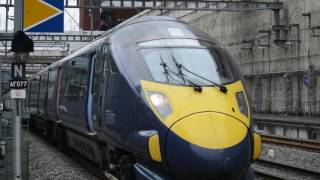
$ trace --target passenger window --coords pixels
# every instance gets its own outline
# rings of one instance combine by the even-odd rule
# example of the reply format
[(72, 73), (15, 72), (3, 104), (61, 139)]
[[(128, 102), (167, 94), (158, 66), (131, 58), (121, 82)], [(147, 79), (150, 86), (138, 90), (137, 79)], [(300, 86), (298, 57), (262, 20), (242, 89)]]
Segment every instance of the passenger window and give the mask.
[(78, 56), (63, 66), (62, 75), (62, 86), (60, 94), (63, 96), (67, 97), (69, 101), (75, 101), (84, 100), (86, 96), (87, 92), (87, 88), (88, 68), (88, 64), (89, 60), (87, 54), (83, 54), (83, 55)]

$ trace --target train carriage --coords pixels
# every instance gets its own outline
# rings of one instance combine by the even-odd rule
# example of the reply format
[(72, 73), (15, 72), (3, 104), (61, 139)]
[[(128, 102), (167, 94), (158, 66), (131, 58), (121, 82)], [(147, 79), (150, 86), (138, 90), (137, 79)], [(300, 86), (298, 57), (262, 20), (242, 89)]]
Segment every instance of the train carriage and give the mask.
[(253, 160), (258, 158), (261, 144), (259, 136), (253, 132), (250, 108), (242, 80), (238, 69), (229, 53), (219, 45), (217, 41), (205, 33), (179, 20), (168, 17), (141, 17), (118, 26), (106, 35), (69, 56), (51, 65), (30, 79), (29, 84), (27, 109), (30, 109), (33, 125), (39, 129), (46, 135), (74, 149), (121, 179), (252, 179), (253, 175), (249, 167)]

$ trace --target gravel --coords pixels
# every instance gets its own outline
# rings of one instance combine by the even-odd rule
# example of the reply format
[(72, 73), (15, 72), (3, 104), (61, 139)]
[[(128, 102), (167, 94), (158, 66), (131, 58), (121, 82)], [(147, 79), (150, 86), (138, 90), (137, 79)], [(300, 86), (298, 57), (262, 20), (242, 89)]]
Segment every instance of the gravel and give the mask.
[[(262, 144), (262, 151), (260, 159), (267, 160), (280, 163), (287, 165), (293, 166), (315, 171), (320, 172), (320, 153), (312, 152), (281, 146), (274, 145), (270, 144)], [(262, 166), (258, 161), (251, 166), (257, 171), (273, 174), (285, 179), (302, 179), (306, 180), (311, 179), (320, 179), (320, 177), (316, 178), (304, 176), (303, 174), (299, 174), (295, 172), (291, 172), (284, 169), (276, 169), (272, 167), (268, 167)], [(268, 153), (269, 149), (274, 151), (274, 157), (269, 156)]]
[(29, 138), (30, 142), (30, 152), (29, 157), (30, 161), (29, 167), (30, 179), (35, 180), (75, 180), (73, 179), (82, 180), (97, 180), (97, 178), (82, 167), (72, 159), (55, 147), (49, 144), (42, 139), (31, 133), (30, 134)]
[[(306, 169), (314, 170), (315, 171), (320, 172), (320, 151), (319, 153), (306, 151), (287, 147), (268, 144), (263, 144), (262, 147), (262, 153), (260, 158), (262, 159), (269, 160), (273, 160), (271, 161), (282, 163), (296, 167), (300, 167)], [(269, 156), (268, 155), (268, 150), (271, 150), (269, 149), (274, 150), (274, 156), (273, 158)]]

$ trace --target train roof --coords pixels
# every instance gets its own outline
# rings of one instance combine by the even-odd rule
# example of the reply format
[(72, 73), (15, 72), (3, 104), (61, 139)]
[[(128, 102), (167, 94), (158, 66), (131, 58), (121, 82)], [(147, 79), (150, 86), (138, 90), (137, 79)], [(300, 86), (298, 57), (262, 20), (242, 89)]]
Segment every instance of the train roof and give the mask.
[(112, 35), (110, 38), (111, 43), (123, 44), (136, 43), (144, 41), (154, 40), (156, 39), (175, 38), (180, 39), (178, 38), (199, 39), (209, 41), (215, 44), (218, 44), (218, 42), (208, 34), (197, 28), (190, 25), (185, 22), (178, 19), (172, 17), (162, 16), (144, 16), (135, 19), (127, 23), (116, 31), (112, 33)]
[[(183, 31), (183, 36), (176, 38), (181, 38), (200, 39), (209, 41), (217, 44), (216, 40), (206, 33), (205, 33), (197, 28), (189, 25), (185, 22), (175, 18), (166, 16), (143, 16), (137, 15), (120, 24), (114, 28), (109, 30), (103, 34), (100, 38), (85, 46), (76, 51), (70, 55), (65, 57), (62, 59), (53, 63), (36, 74), (30, 78), (31, 79), (47, 71), (52, 68), (54, 68), (63, 64), (72, 58), (90, 49), (106, 42), (106, 39), (110, 38), (111, 43), (114, 43), (119, 45), (128, 44), (151, 40), (165, 38), (174, 38), (171, 33), (167, 31), (170, 27), (174, 28), (178, 28)], [(164, 24), (168, 26), (168, 28), (164, 28)]]

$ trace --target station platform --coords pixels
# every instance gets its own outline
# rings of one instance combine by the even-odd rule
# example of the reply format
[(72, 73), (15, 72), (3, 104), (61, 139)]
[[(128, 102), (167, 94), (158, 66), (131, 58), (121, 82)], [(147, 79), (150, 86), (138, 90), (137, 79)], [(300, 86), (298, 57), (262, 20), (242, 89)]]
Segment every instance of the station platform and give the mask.
[(267, 122), (271, 123), (288, 124), (302, 125), (311, 126), (320, 126), (320, 118), (318, 117), (299, 116), (289, 115), (285, 115), (267, 114), (260, 114), (254, 113), (253, 116), (253, 120), (256, 122)]

